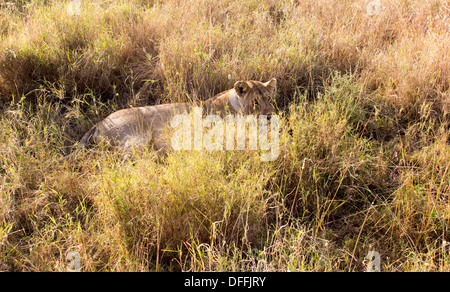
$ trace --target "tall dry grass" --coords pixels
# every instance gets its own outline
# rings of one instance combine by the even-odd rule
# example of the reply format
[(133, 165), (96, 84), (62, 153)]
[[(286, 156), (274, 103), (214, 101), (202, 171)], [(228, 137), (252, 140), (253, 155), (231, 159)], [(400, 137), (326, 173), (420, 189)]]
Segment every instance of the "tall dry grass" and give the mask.
[[(365, 269), (364, 258), (370, 250), (379, 251), (383, 269), (393, 271), (449, 270), (449, 76), (449, 33), (450, 3), (446, 1), (383, 1), (378, 14), (368, 14), (366, 1), (175, 1), (82, 1), (80, 16), (68, 15), (65, 1), (7, 1), (0, 5), (0, 221), (0, 269), (10, 271), (67, 270), (67, 252), (78, 251), (84, 271), (205, 270), (240, 271), (327, 271), (331, 270), (360, 271)], [(164, 162), (155, 162), (151, 150), (131, 161), (122, 161), (116, 152), (101, 145), (84, 154), (77, 165), (61, 164), (60, 159), (92, 124), (119, 108), (170, 102), (202, 100), (230, 87), (239, 79), (266, 80), (273, 77), (279, 81), (275, 101), (281, 117), (281, 154), (276, 162), (260, 162), (258, 153), (237, 152), (171, 153)]]

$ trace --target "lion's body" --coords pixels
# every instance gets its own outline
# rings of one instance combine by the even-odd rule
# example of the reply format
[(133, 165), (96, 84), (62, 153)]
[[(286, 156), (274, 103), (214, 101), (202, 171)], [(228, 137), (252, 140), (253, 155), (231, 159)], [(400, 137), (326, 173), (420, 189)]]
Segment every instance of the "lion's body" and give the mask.
[[(160, 151), (165, 151), (171, 146), (167, 142), (167, 126), (175, 115), (189, 113), (192, 109), (193, 104), (185, 103), (175, 103), (124, 109), (114, 112), (91, 128), (80, 141), (81, 147), (86, 147), (99, 139), (106, 139), (111, 145), (119, 147), (127, 151), (152, 145), (155, 150)], [(223, 92), (205, 101), (202, 105), (204, 112), (223, 115), (227, 113), (236, 114), (272, 114), (273, 108), (270, 103), (270, 96), (276, 91), (276, 80), (273, 79), (266, 83), (262, 83), (258, 81), (242, 81), (236, 82), (234, 88)]]

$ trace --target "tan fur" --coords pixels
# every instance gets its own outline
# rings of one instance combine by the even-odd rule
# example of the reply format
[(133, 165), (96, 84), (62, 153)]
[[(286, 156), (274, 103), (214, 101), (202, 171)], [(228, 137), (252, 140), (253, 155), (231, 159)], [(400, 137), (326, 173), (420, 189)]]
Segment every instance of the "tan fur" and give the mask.
[[(167, 134), (164, 130), (170, 122), (173, 116), (190, 112), (193, 105), (186, 103), (176, 103), (125, 109), (114, 112), (103, 120), (99, 122), (88, 131), (80, 141), (81, 147), (85, 147), (101, 138), (106, 139), (111, 145), (120, 147), (127, 151), (137, 147), (138, 148), (146, 147), (152, 145), (155, 150), (167, 151), (170, 146), (167, 142)], [(261, 114), (270, 115), (274, 110), (270, 102), (270, 97), (276, 92), (276, 79), (272, 79), (265, 83), (257, 81), (239, 81), (235, 83), (234, 88), (223, 92), (203, 102), (202, 105), (205, 113), (217, 114), (224, 116), (226, 113), (247, 115), (252, 114)]]

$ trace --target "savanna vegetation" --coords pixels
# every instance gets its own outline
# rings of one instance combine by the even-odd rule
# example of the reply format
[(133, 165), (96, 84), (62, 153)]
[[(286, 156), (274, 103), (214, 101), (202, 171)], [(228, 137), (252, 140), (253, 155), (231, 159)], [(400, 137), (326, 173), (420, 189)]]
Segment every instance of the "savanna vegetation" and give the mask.
[[(0, 1), (0, 271), (66, 271), (68, 252), (79, 252), (83, 271), (364, 271), (367, 252), (379, 251), (382, 271), (450, 271), (450, 87), (450, 2), (445, 0), (392, 0), (373, 5), (364, 0), (335, 1), (323, 0), (258, 0), (240, 1), (218, 0), (158, 0), (80, 1), (80, 8), (64, 1), (42, 0)], [(273, 77), (278, 79), (278, 89), (273, 101), (280, 116), (280, 155), (275, 162), (261, 162), (258, 151), (183, 151), (171, 153), (160, 162), (151, 150), (124, 161), (116, 150), (100, 145), (82, 153), (74, 164), (62, 159), (93, 124), (120, 108), (174, 102), (203, 100), (231, 87), (238, 79), (266, 81)]]

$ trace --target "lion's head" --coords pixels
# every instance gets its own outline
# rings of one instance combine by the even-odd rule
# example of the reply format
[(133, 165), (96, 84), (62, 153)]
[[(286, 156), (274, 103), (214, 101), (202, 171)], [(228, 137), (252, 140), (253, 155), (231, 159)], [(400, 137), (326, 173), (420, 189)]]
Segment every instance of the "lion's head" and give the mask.
[(271, 103), (271, 98), (275, 94), (276, 90), (277, 81), (274, 77), (271, 80), (265, 83), (260, 82), (251, 80), (247, 81), (239, 81), (235, 83), (234, 88), (238, 97), (239, 108), (240, 108), (243, 114), (255, 114), (270, 115), (275, 111)]

